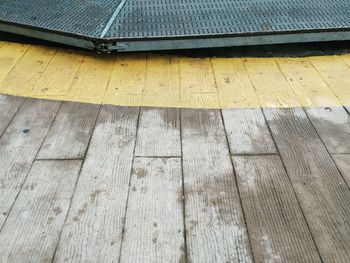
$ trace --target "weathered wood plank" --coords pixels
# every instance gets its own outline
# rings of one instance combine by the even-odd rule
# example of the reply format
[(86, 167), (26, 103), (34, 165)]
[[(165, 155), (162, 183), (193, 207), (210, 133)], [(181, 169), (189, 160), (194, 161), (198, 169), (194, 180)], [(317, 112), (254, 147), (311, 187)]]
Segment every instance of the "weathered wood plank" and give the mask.
[(0, 95), (0, 138), (3, 133), (15, 115), (19, 108), (22, 104), (24, 100), (24, 98), (5, 95)]
[(76, 180), (80, 171), (81, 161), (35, 161), (22, 190), (19, 195), (0, 234), (0, 262), (51, 262), (53, 256), (55, 251), (64, 222), (68, 211)]
[(34, 45), (29, 47), (27, 51), (19, 61), (14, 66), (4, 79), (0, 81), (0, 92), (7, 93), (20, 96), (28, 96), (38, 81), (44, 73), (46, 69), (56, 52), (56, 48), (50, 48)]
[(350, 106), (346, 105), (347, 106), (344, 106), (345, 109), (350, 116)]
[(309, 62), (314, 66), (318, 73), (322, 76), (324, 80), (332, 91), (337, 97), (344, 105), (350, 104), (350, 88), (349, 90), (350, 80), (349, 76), (350, 72), (350, 67), (346, 64), (346, 60), (348, 60), (348, 55), (343, 56), (332, 56), (331, 58), (328, 56), (317, 56), (308, 58)]
[(145, 80), (144, 84), (144, 88), (142, 92), (142, 105), (154, 107), (164, 106), (177, 108), (180, 107), (180, 87), (179, 64), (179, 57), (175, 56), (160, 54), (148, 54), (147, 57), (147, 63)]
[(305, 106), (332, 105), (342, 105), (338, 99), (324, 80), (319, 73), (306, 58), (276, 58), (277, 62), (281, 71), (285, 77), (286, 81), (286, 85), (290, 85), (298, 98), (300, 105)]
[(182, 194), (182, 183), (181, 162), (180, 158), (136, 158), (134, 161), (133, 171), (131, 180), (130, 191), (125, 224), (125, 232), (123, 240), (121, 256), (121, 262), (184, 262), (185, 256), (184, 246), (183, 211)]
[(261, 107), (255, 90), (247, 73), (244, 63), (244, 59), (238, 58), (212, 58), (211, 63), (215, 79), (216, 85), (218, 91), (220, 104), (222, 108), (250, 108)]
[(254, 256), (256, 262), (320, 262), (321, 260), (295, 195), (291, 184), (279, 156), (238, 156), (233, 158), (235, 168), (238, 181), (239, 190), (246, 219)]
[(225, 109), (227, 110), (222, 110), (225, 128), (227, 135), (231, 151), (231, 154), (257, 154), (276, 153), (276, 149), (273, 141), (267, 126), (263, 115), (260, 109)]
[(41, 148), (37, 157), (39, 159), (74, 159), (83, 158), (89, 143), (100, 106), (98, 105), (69, 102), (64, 102), (61, 107), (53, 124)]
[(68, 94), (71, 87), (76, 77), (77, 72), (81, 65), (84, 58), (85, 53), (75, 50), (62, 49), (58, 49), (53, 58), (52, 58), (45, 71), (40, 78), (35, 84), (31, 93), (32, 96), (43, 97), (48, 98), (52, 96), (56, 98), (60, 96), (63, 98)]
[(180, 90), (181, 107), (186, 108), (186, 107), (195, 108), (213, 108), (219, 106), (219, 98), (216, 86), (215, 79), (209, 58), (199, 59), (201, 58), (188, 58), (180, 57), (179, 60)]
[(337, 262), (350, 262), (350, 205), (350, 192), (344, 181), (315, 130), (303, 110), (299, 108), (293, 109), (264, 109), (265, 113), (281, 156), (293, 185), (305, 216), (312, 233), (321, 256), (324, 261)]
[(306, 108), (305, 110), (313, 125), (330, 153), (350, 153), (350, 117), (343, 107), (324, 107), (320, 108)]
[(25, 54), (29, 47), (29, 45), (21, 44), (6, 42), (0, 49), (0, 81), (2, 81), (7, 75), (23, 56)]
[(288, 107), (299, 105), (299, 102), (294, 92), (279, 69), (278, 65), (274, 58), (265, 58), (262, 60), (258, 58), (249, 58), (244, 60), (244, 64), (246, 68), (250, 80), (254, 88), (257, 97), (261, 105), (267, 107)]
[(350, 188), (350, 155), (348, 154), (334, 154), (333, 157), (334, 160), (344, 179)]
[(121, 239), (131, 172), (139, 108), (103, 106), (100, 112), (78, 183), (73, 199), (71, 208), (61, 238), (55, 258), (56, 262), (70, 261), (75, 262), (114, 262), (118, 261), (120, 251)]
[(22, 105), (20, 109), (0, 140), (0, 227), (2, 226), (29, 171), (33, 161), (55, 117), (60, 105), (59, 102), (39, 100), (27, 99)]
[(135, 154), (137, 156), (159, 156), (163, 157), (172, 156), (181, 156), (180, 129), (180, 109), (162, 108), (142, 108), (140, 118)]
[(234, 175), (220, 112), (219, 110), (182, 110), (181, 118), (182, 124), (183, 167), (185, 190), (185, 206), (187, 245), (187, 253), (189, 261), (194, 262), (252, 262), (250, 248)]

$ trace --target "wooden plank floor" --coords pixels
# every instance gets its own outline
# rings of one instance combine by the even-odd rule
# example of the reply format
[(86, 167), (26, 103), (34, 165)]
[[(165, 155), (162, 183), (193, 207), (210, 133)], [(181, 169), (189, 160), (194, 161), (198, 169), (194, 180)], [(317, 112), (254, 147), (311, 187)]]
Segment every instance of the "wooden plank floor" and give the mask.
[(0, 95), (0, 262), (345, 262), (350, 262), (350, 107), (269, 109), (241, 109), (209, 110), (103, 106), (70, 102), (51, 101)]

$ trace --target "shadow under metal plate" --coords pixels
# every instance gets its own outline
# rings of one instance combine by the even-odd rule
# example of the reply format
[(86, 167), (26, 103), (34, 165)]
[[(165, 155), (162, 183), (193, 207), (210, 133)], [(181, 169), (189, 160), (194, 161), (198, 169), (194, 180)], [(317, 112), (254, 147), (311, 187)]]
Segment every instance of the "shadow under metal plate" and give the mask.
[(80, 47), (102, 51), (134, 51), (199, 48), (306, 42), (345, 40), (350, 40), (350, 0), (345, 0), (0, 0), (0, 30)]

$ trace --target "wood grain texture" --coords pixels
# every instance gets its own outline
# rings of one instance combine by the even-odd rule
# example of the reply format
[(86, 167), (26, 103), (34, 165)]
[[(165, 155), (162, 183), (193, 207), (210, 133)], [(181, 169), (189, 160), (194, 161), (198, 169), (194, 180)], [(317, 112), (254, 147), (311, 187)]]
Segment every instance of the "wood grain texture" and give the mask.
[(350, 193), (348, 188), (311, 123), (302, 109), (296, 108), (294, 109), (265, 109), (264, 111), (288, 174), (291, 180), (299, 201), (320, 253), (323, 260), (327, 262), (350, 262)]
[(55, 98), (60, 97), (64, 98), (69, 92), (73, 82), (76, 80), (76, 75), (82, 63), (85, 53), (81, 51), (75, 50), (62, 49), (58, 49), (54, 56), (51, 60), (45, 71), (37, 82), (34, 86), (31, 94), (37, 97), (41, 97), (46, 98), (54, 97)]
[(51, 262), (53, 256), (58, 242), (59, 238), (70, 204), (73, 193), (76, 180), (80, 171), (81, 161), (38, 161), (35, 162), (7, 220), (0, 234), (0, 262)]
[(142, 104), (146, 106), (160, 106), (161, 104), (168, 105), (168, 107), (180, 107), (180, 89), (179, 66), (179, 58), (175, 56), (161, 54), (147, 54), (147, 65), (144, 89), (142, 93)]
[(315, 108), (306, 108), (305, 110), (313, 125), (330, 153), (350, 153), (350, 117), (343, 107), (324, 107), (320, 108), (319, 107)]
[(0, 95), (0, 138), (3, 133), (17, 112), (19, 108), (22, 104), (24, 100), (24, 98), (5, 95)]
[(262, 107), (289, 107), (299, 105), (299, 102), (293, 90), (288, 83), (279, 68), (274, 58), (265, 58), (262, 60), (258, 58), (249, 58), (244, 60), (244, 64), (246, 68), (249, 78), (254, 88), (257, 97)]
[(184, 231), (182, 193), (182, 183), (181, 162), (181, 158), (136, 158), (134, 161), (125, 226), (125, 232), (123, 240), (121, 256), (121, 262), (181, 262), (185, 259), (184, 242)]
[(238, 181), (239, 190), (245, 214), (254, 257), (256, 262), (321, 262), (320, 258), (292, 187), (279, 156), (238, 156), (233, 158), (235, 168)]
[(64, 102), (61, 107), (53, 124), (41, 148), (37, 157), (39, 159), (74, 159), (83, 158), (87, 149), (100, 106), (98, 105), (69, 102)]
[(162, 157), (181, 156), (180, 127), (180, 109), (154, 108), (142, 108), (140, 116), (135, 154), (137, 156), (158, 156)]
[(180, 88), (181, 108), (209, 108), (215, 105), (220, 105), (219, 98), (216, 85), (212, 67), (211, 63), (209, 58), (205, 58), (201, 59), (197, 58), (190, 58), (181, 57), (179, 60), (179, 66)]
[(276, 153), (276, 149), (273, 141), (267, 126), (263, 115), (260, 109), (227, 109), (222, 111), (225, 128), (227, 135), (231, 151), (231, 154), (257, 154)]
[(136, 133), (137, 121), (139, 112), (139, 108), (133, 108), (102, 106), (90, 145), (77, 186), (70, 211), (61, 238), (55, 258), (55, 262), (117, 262), (119, 257), (123, 225), (131, 172)]
[(260, 104), (253, 86), (247, 73), (244, 63), (244, 59), (238, 58), (211, 58), (211, 63), (216, 84), (218, 91), (220, 104), (222, 108), (249, 108), (260, 107)]
[(350, 105), (350, 88), (349, 90), (350, 80), (349, 76), (350, 72), (350, 68), (348, 64), (347, 66), (346, 60), (350, 60), (348, 54), (344, 56), (334, 56), (330, 59), (325, 56), (319, 56), (308, 58), (308, 59), (313, 66), (323, 78), (324, 80), (332, 91), (343, 104), (344, 105)]
[(187, 242), (188, 249), (187, 255), (190, 262), (252, 262), (248, 238), (236, 185), (231, 161), (220, 112), (219, 110), (182, 110), (181, 118), (182, 124), (183, 166), (185, 193), (185, 207)]
[(288, 84), (286, 85), (290, 85), (298, 98), (300, 105), (310, 105), (310, 107), (321, 105), (342, 105), (338, 99), (331, 90), (319, 73), (313, 66), (306, 58), (276, 58), (277, 62)]
[(350, 155), (348, 154), (334, 154), (333, 157), (334, 160), (344, 179), (350, 188)]
[(35, 46), (30, 46), (26, 53), (24, 55), (0, 83), (0, 92), (9, 93), (15, 95), (21, 96), (25, 96), (31, 93), (35, 86), (38, 81), (42, 76), (56, 52), (56, 48), (52, 48), (42, 47), (34, 45)]
[(33, 161), (55, 117), (60, 105), (60, 102), (37, 100), (27, 99), (23, 104), (13, 120), (8, 127), (0, 140), (0, 212), (0, 227), (2, 226), (14, 202), (17, 195), (20, 190), (31, 167)]
[(29, 45), (23, 44), (19, 44), (7, 42), (0, 49), (0, 83), (7, 75), (23, 56), (25, 54), (29, 47)]

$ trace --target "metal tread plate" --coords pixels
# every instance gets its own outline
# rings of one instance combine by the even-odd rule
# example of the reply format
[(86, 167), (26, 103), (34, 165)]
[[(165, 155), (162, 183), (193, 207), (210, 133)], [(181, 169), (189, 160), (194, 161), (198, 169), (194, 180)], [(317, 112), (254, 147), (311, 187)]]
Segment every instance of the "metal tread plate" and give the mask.
[(111, 27), (106, 37), (111, 38), (146, 38), (179, 37), (183, 36), (198, 37), (206, 35), (255, 34), (295, 31), (320, 30), (350, 28), (350, 1), (346, 0), (234, 0), (136, 0), (126, 2), (124, 8)]
[[(269, 42), (274, 43), (293, 42), (292, 38), (280, 37), (285, 34), (299, 34), (297, 41), (303, 41), (350, 40), (350, 0), (200, 0), (81, 0), (77, 1), (67, 0), (0, 0), (0, 25), (2, 22), (31, 28), (39, 31), (43, 30), (97, 41), (96, 48), (104, 50), (122, 49), (127, 50), (177, 48), (183, 47), (179, 41), (186, 40), (185, 48), (213, 46), (220, 46), (237, 45), (237, 43), (250, 44), (269, 43), (268, 39), (261, 40), (260, 36), (267, 36), (280, 38)], [(174, 40), (176, 44), (157, 44), (156, 40)], [(235, 37), (251, 37), (249, 41), (244, 40), (235, 42)], [(191, 41), (191, 39), (201, 39), (205, 42)], [(146, 41), (152, 41), (148, 49)], [(324, 35), (316, 34), (323, 32), (329, 33)], [(3, 25), (0, 30), (4, 30)]]
[(98, 38), (121, 1), (122, 0), (0, 0), (0, 21), (11, 24), (15, 24), (25, 26), (36, 29), (51, 31), (90, 38)]

